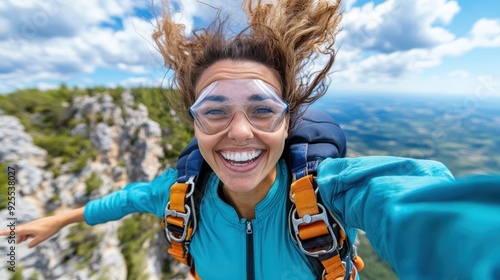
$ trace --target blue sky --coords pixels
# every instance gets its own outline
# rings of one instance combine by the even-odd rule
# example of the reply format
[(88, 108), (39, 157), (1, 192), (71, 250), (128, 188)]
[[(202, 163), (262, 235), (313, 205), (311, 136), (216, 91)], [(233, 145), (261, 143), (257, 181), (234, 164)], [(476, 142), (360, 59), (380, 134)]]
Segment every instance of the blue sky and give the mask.
[[(500, 95), (500, 2), (483, 0), (476, 1), (424, 0), (361, 1), (344, 0), (345, 12), (342, 23), (343, 29), (338, 38), (339, 48), (329, 93), (455, 94), (470, 95), (487, 88), (489, 94)], [(0, 2), (0, 94), (28, 87), (37, 87), (43, 89), (57, 87), (62, 83), (72, 86), (159, 86), (169, 76), (163, 66), (162, 58), (157, 52), (150, 38), (155, 24), (149, 0), (76, 0), (17, 1), (9, 0)], [(184, 0), (173, 3), (182, 10), (174, 17), (180, 22), (184, 23), (188, 30), (214, 15), (214, 9), (209, 6), (220, 7), (236, 20), (245, 20), (238, 1), (203, 0), (206, 5), (193, 0)]]

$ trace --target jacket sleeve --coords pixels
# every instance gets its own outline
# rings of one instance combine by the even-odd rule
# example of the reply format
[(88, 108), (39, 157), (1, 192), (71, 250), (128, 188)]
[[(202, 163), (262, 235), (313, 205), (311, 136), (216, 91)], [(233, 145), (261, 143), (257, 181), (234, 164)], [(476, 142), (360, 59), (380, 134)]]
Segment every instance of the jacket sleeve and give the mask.
[(317, 182), (326, 206), (337, 214), (347, 227), (354, 227), (365, 231), (374, 248), (381, 257), (388, 261), (401, 279), (500, 279), (500, 244), (498, 238), (500, 225), (500, 177), (478, 177), (454, 181), (449, 171), (439, 162), (387, 157), (364, 157), (354, 159), (328, 159), (320, 165)]
[(170, 169), (150, 182), (143, 182), (131, 183), (122, 189), (95, 200), (90, 201), (85, 207), (84, 214), (85, 221), (90, 225), (94, 225), (120, 219), (129, 214), (138, 212), (155, 214), (159, 217), (163, 216), (166, 204), (168, 200), (171, 185), (176, 181), (177, 175), (177, 171)]

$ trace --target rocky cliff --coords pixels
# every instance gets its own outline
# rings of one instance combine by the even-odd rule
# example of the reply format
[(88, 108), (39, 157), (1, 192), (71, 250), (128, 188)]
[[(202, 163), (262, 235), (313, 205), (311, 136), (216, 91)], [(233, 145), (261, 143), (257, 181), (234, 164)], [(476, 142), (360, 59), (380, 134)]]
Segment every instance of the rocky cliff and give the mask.
[[(166, 156), (174, 147), (168, 140), (175, 132), (161, 126), (158, 122), (151, 119), (147, 107), (137, 101), (134, 95), (128, 91), (110, 94), (104, 91), (91, 94), (66, 95), (66, 102), (59, 97), (55, 118), (51, 107), (42, 102), (33, 104), (36, 109), (26, 107), (13, 115), (6, 104), (6, 109), (0, 112), (0, 164), (3, 176), (7, 167), (15, 168), (16, 172), (15, 216), (18, 224), (48, 215), (84, 205), (91, 199), (105, 195), (121, 188), (130, 182), (149, 181), (174, 162)], [(184, 267), (171, 262), (165, 251), (166, 245), (164, 234), (159, 226), (157, 217), (145, 214), (131, 216), (122, 220), (92, 227), (81, 224), (66, 227), (52, 238), (32, 249), (28, 249), (26, 243), (16, 245), (16, 273), (9, 277), (21, 276), (24, 279), (183, 279), (186, 272)], [(174, 121), (180, 121), (172, 110), (158, 113)], [(0, 212), (0, 220), (6, 221), (9, 213), (6, 208)], [(0, 242), (0, 252), (7, 252), (7, 242)], [(1, 261), (0, 266), (3, 276), (6, 269), (6, 261)], [(46, 128), (54, 125), (54, 135)], [(178, 144), (183, 140), (174, 139)], [(20, 102), (14, 98), (12, 102)]]

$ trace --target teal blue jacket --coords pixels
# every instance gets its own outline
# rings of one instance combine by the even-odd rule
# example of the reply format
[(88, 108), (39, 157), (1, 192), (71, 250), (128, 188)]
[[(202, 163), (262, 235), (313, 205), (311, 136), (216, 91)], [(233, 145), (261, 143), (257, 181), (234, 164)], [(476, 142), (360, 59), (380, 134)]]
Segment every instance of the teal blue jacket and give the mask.
[[(494, 279), (500, 276), (500, 179), (479, 178), (466, 182), (455, 182), (447, 168), (439, 162), (390, 157), (362, 157), (358, 158), (328, 159), (320, 163), (317, 179), (319, 190), (326, 207), (333, 212), (352, 236), (357, 228), (365, 231), (377, 253), (390, 263), (401, 279)], [(219, 179), (213, 174), (210, 178), (200, 208), (199, 226), (193, 238), (190, 249), (195, 261), (196, 270), (202, 279), (246, 279), (247, 254), (246, 241), (249, 233), (253, 239), (255, 272), (256, 279), (315, 279), (309, 263), (290, 236), (286, 209), (288, 175), (286, 164), (279, 161), (277, 178), (267, 195), (256, 207), (254, 220), (249, 221), (239, 218), (235, 210), (218, 196)], [(128, 214), (137, 212), (150, 213), (162, 217), (168, 200), (170, 187), (176, 180), (177, 172), (170, 169), (149, 183), (132, 183), (121, 190), (87, 204), (84, 214), (87, 223), (93, 225), (119, 219)]]

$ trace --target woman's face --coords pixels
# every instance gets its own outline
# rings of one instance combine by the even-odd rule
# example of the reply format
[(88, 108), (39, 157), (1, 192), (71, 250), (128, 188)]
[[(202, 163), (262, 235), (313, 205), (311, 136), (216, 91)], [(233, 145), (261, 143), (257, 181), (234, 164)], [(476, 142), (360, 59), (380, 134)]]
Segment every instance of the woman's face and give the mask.
[[(288, 117), (284, 118), (271, 133), (255, 128), (249, 121), (243, 112), (234, 108), (234, 114), (227, 127), (214, 133), (208, 134), (195, 122), (195, 133), (201, 153), (206, 161), (221, 180), (226, 191), (237, 193), (249, 193), (261, 191), (267, 191), (274, 181), (276, 176), (276, 164), (280, 157), (284, 148), (284, 142), (288, 135)], [(228, 84), (234, 82), (228, 80), (255, 79), (260, 80), (273, 87), (275, 92), (281, 97), (281, 85), (274, 72), (265, 66), (257, 62), (224, 60), (215, 63), (204, 71), (196, 85), (196, 98), (200, 97), (200, 92), (215, 81)], [(246, 87), (240, 91), (236, 90), (230, 91), (230, 97), (236, 100), (247, 98), (249, 89)]]

